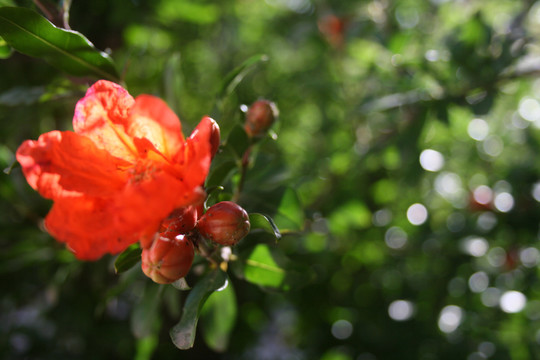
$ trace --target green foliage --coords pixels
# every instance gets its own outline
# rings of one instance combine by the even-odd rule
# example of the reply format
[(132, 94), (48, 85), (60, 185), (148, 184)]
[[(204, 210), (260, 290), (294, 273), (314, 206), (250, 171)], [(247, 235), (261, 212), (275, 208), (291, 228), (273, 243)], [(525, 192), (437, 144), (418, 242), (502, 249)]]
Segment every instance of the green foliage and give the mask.
[(189, 293), (186, 299), (186, 302), (183, 308), (182, 315), (180, 322), (171, 329), (170, 335), (174, 345), (181, 349), (188, 349), (192, 347), (194, 343), (197, 324), (204, 304), (207, 298), (215, 291), (226, 285), (227, 279), (226, 274), (219, 270), (213, 270), (200, 280)]
[[(427, 1), (261, 1), (227, 0), (219, 2), (185, 0), (135, 1), (72, 1), (68, 21), (77, 32), (53, 26), (68, 2), (0, 1), (0, 165), (10, 171), (1, 178), (0, 265), (3, 322), (0, 351), (14, 358), (133, 359), (169, 358), (270, 359), (539, 359), (540, 305), (538, 222), (540, 215), (540, 167), (536, 158), (540, 147), (540, 102), (538, 74), (539, 4), (527, 0)], [(199, 254), (189, 275), (171, 285), (155, 285), (139, 270), (140, 249), (135, 247), (117, 256), (82, 264), (44, 232), (41, 223), (51, 205), (29, 189), (18, 167), (11, 167), (19, 143), (47, 131), (71, 129), (74, 105), (94, 78), (120, 79), (117, 69), (122, 69), (122, 80), (132, 94), (150, 93), (162, 97), (181, 118), (185, 135), (207, 113), (221, 126), (222, 143), (205, 184), (209, 196), (205, 207), (224, 200), (236, 201), (250, 213), (251, 233), (231, 249), (206, 243), (208, 254)], [(251, 140), (243, 128), (246, 107), (261, 97), (277, 102), (281, 116), (267, 137)], [(58, 8), (58, 14), (43, 12), (44, 8)], [(110, 49), (111, 57), (95, 49)]]
[(70, 74), (78, 76), (91, 76), (97, 78), (103, 78), (115, 81), (120, 81), (112, 60), (108, 55), (97, 50), (84, 36), (77, 32), (59, 29), (35, 12), (29, 9), (14, 7), (0, 7), (0, 35), (10, 46), (25, 54), (40, 58)]

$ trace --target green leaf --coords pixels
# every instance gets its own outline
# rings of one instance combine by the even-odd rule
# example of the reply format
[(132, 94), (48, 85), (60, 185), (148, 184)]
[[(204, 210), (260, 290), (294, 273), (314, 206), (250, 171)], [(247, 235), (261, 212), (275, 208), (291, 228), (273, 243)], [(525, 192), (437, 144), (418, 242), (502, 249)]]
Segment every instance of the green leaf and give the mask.
[(251, 226), (251, 230), (260, 229), (264, 230), (272, 234), (276, 237), (276, 240), (279, 240), (281, 238), (281, 234), (278, 228), (272, 219), (272, 218), (266, 215), (258, 213), (250, 213), (249, 218)]
[(159, 329), (160, 322), (159, 309), (160, 302), (159, 300), (161, 292), (164, 287), (149, 281), (145, 282), (145, 288), (141, 299), (135, 306), (131, 318), (131, 328), (133, 333), (136, 338), (140, 339), (154, 335)]
[(227, 138), (225, 146), (232, 148), (237, 157), (241, 159), (250, 145), (250, 140), (246, 132), (242, 126), (236, 124), (232, 129)]
[(165, 96), (166, 101), (175, 113), (179, 113), (180, 105), (180, 95), (182, 86), (181, 81), (181, 56), (179, 52), (174, 52), (169, 58), (166, 63), (163, 73), (163, 84)]
[(117, 257), (114, 264), (115, 268), (115, 272), (118, 274), (126, 271), (130, 269), (138, 263), (141, 259), (141, 255), (142, 251), (138, 245), (133, 245), (129, 247)]
[(258, 244), (253, 250), (249, 256), (245, 261), (244, 276), (247, 281), (261, 286), (279, 288), (282, 284), (285, 277), (285, 270), (280, 267), (273, 258), (268, 245), (262, 244)]
[(222, 99), (232, 93), (236, 87), (251, 70), (257, 65), (262, 62), (268, 61), (268, 56), (263, 54), (259, 54), (251, 57), (246, 60), (240, 65), (227, 74), (222, 83), (219, 90), (220, 98)]
[(201, 327), (203, 336), (207, 345), (216, 352), (222, 352), (226, 350), (229, 342), (230, 335), (236, 321), (237, 315), (237, 303), (235, 293), (231, 283), (229, 281), (228, 284), (223, 290), (212, 293), (204, 305), (201, 312)]
[(228, 177), (231, 173), (237, 166), (237, 162), (233, 160), (227, 160), (216, 166), (212, 168), (206, 182), (206, 187), (216, 187), (221, 185)]
[(295, 191), (289, 187), (285, 191), (282, 197), (276, 213), (274, 216), (274, 220), (277, 225), (282, 231), (287, 230), (297, 231), (298, 230), (302, 230), (304, 226), (304, 213), (299, 199)]
[(134, 360), (150, 360), (159, 342), (158, 336), (154, 334), (150, 336), (142, 338), (137, 340), (136, 347), (136, 352)]
[(108, 55), (97, 50), (90, 41), (78, 32), (58, 28), (37, 13), (30, 9), (15, 7), (0, 7), (0, 36), (11, 46), (16, 50), (27, 55), (40, 58), (72, 75), (79, 76), (90, 76), (119, 82), (119, 77), (112, 61)]
[(179, 349), (188, 349), (193, 347), (196, 332), (196, 328), (202, 306), (210, 294), (223, 286), (227, 280), (226, 274), (219, 270), (215, 270), (209, 273), (196, 284), (187, 296), (180, 322), (173, 327), (170, 331), (170, 335), (173, 342)]
[(9, 45), (4, 39), (0, 37), (0, 59), (6, 59), (10, 57), (12, 53), (13, 52), (11, 47)]

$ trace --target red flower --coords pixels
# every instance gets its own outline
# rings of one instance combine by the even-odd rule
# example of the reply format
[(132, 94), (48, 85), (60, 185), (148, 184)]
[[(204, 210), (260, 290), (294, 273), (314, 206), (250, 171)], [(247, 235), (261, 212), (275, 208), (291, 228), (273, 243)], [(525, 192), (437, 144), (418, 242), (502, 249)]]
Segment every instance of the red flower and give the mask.
[(60, 241), (66, 243), (79, 259), (91, 260), (96, 259), (107, 253), (118, 253), (142, 238), (148, 238), (158, 231), (161, 222), (176, 209), (193, 205), (197, 206), (204, 200), (205, 194), (202, 186), (209, 170), (212, 153), (212, 133), (216, 123), (208, 117), (204, 117), (188, 139), (184, 139), (179, 119), (161, 99), (148, 95), (142, 95), (134, 99), (119, 85), (102, 80), (94, 84), (77, 104), (73, 121), (74, 132), (51, 131), (40, 136), (37, 141), (27, 140), (18, 148), (16, 156), (29, 184), (43, 196), (54, 201), (53, 207), (45, 219), (45, 225), (50, 234)]

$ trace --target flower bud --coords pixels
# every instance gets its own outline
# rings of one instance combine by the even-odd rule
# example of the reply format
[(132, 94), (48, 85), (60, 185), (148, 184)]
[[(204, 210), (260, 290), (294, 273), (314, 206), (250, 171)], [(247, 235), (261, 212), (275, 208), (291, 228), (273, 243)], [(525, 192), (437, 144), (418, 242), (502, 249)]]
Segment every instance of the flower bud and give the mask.
[(234, 245), (249, 233), (250, 227), (249, 217), (246, 211), (238, 205), (229, 201), (224, 201), (211, 206), (199, 220), (197, 224), (197, 228), (202, 236), (214, 242), (224, 245)]
[(195, 206), (189, 206), (187, 207), (179, 208), (173, 211), (166, 219), (162, 221), (160, 228), (160, 232), (177, 232), (181, 234), (185, 234), (194, 229), (197, 219), (197, 210)]
[(252, 137), (262, 136), (271, 126), (273, 124), (279, 113), (275, 103), (267, 100), (258, 100), (250, 106), (246, 114), (246, 120), (244, 126), (246, 133)]
[(141, 257), (142, 259), (142, 269), (145, 274), (155, 282), (161, 284), (166, 284), (171, 283), (185, 276), (188, 272), (192, 264), (194, 257), (194, 246), (187, 236), (174, 232), (167, 231), (159, 234), (149, 248), (143, 249)]

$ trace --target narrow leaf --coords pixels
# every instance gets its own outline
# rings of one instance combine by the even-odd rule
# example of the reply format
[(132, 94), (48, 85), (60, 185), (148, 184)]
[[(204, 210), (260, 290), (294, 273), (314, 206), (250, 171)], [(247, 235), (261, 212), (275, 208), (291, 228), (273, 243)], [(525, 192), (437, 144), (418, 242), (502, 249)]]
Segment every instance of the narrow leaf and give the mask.
[(268, 61), (268, 55), (255, 55), (251, 57), (246, 60), (240, 65), (227, 74), (222, 83), (220, 89), (219, 93), (221, 98), (225, 97), (234, 91), (236, 87), (251, 70), (259, 63)]
[(244, 275), (246, 280), (258, 285), (277, 288), (281, 287), (282, 283), (285, 278), (285, 270), (280, 267), (273, 258), (268, 246), (263, 244), (259, 244), (254, 249), (248, 258), (246, 259), (244, 271)]
[(214, 270), (208, 274), (197, 283), (190, 292), (186, 299), (182, 316), (179, 323), (170, 330), (170, 335), (173, 342), (179, 349), (188, 349), (193, 347), (196, 332), (196, 328), (202, 306), (210, 294), (223, 286), (227, 279), (226, 274), (219, 270)]
[(141, 255), (142, 251), (138, 245), (132, 245), (119, 255), (115, 261), (114, 265), (115, 267), (115, 272), (118, 274), (126, 271), (130, 269), (138, 263), (141, 259)]
[(272, 234), (276, 237), (276, 240), (279, 240), (281, 238), (281, 234), (278, 228), (272, 219), (272, 218), (266, 215), (258, 213), (250, 213), (249, 218), (251, 226), (251, 230), (260, 229), (268, 232)]
[(213, 351), (221, 352), (226, 351), (232, 330), (236, 321), (237, 313), (237, 305), (235, 293), (231, 283), (229, 282), (228, 286), (221, 291), (216, 291), (212, 293), (204, 305), (201, 312), (201, 319), (202, 333), (206, 343)]
[(119, 82), (119, 78), (111, 58), (106, 54), (97, 50), (90, 41), (78, 32), (58, 28), (34, 11), (29, 9), (17, 7), (0, 7), (0, 36), (11, 46), (16, 50), (27, 55), (40, 58), (68, 73), (77, 76), (90, 76)]

